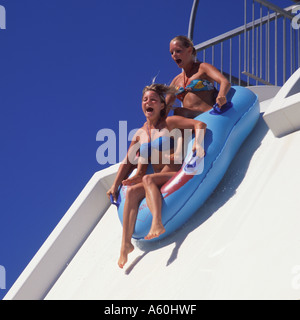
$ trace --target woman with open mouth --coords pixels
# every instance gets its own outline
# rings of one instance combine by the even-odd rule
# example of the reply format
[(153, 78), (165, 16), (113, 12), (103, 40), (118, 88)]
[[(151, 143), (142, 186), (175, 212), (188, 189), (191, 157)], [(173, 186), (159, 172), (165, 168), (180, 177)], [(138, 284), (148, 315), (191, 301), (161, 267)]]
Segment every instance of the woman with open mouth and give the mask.
[[(134, 250), (131, 240), (133, 234), (139, 208), (140, 202), (146, 197), (147, 204), (152, 214), (152, 224), (148, 234), (144, 239), (149, 240), (158, 237), (165, 232), (161, 217), (162, 196), (159, 188), (168, 181), (180, 170), (182, 163), (177, 163), (173, 161), (165, 162), (164, 152), (170, 153), (174, 152), (175, 146), (172, 134), (173, 130), (178, 129), (192, 129), (195, 133), (195, 141), (192, 149), (201, 159), (205, 154), (202, 145), (206, 128), (206, 124), (198, 120), (190, 119), (175, 115), (175, 116), (166, 117), (166, 109), (167, 107), (165, 98), (166, 94), (173, 94), (176, 89), (160, 84), (153, 84), (144, 88), (142, 99), (142, 109), (146, 117), (146, 121), (142, 127), (136, 132), (123, 163), (128, 163), (132, 162), (137, 150), (139, 150), (139, 159), (136, 174), (132, 177), (126, 179), (122, 163), (120, 167), (112, 187), (108, 190), (107, 195), (116, 198), (118, 188), (122, 185), (129, 186), (126, 193), (125, 203), (123, 213), (123, 231), (120, 255), (118, 262), (119, 267), (123, 268), (128, 258), (128, 254)], [(146, 170), (151, 162), (154, 173), (150, 174), (146, 174)], [(158, 154), (153, 162), (153, 156), (154, 152)]]
[[(196, 51), (192, 41), (188, 38), (184, 36), (176, 36), (170, 43), (170, 51), (172, 58), (182, 71), (178, 76), (173, 79), (171, 86), (175, 86), (178, 90), (175, 94), (167, 96), (167, 104), (170, 110), (177, 97), (182, 103), (182, 107), (174, 108), (174, 114), (190, 118), (193, 118), (204, 112), (209, 111), (216, 102), (220, 109), (227, 101), (226, 96), (231, 86), (227, 79), (213, 66), (207, 63), (199, 62), (196, 57)], [(214, 86), (214, 82), (218, 82), (220, 86), (219, 93)]]

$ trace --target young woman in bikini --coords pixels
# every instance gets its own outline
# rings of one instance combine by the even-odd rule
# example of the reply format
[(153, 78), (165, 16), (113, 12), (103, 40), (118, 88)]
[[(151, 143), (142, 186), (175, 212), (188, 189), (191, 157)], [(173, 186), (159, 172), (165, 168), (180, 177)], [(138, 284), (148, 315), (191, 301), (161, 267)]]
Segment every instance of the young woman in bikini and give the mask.
[[(166, 117), (166, 102), (165, 98), (166, 94), (174, 94), (174, 88), (158, 84), (154, 84), (143, 89), (142, 108), (146, 118), (146, 122), (137, 132), (132, 141), (125, 159), (124, 163), (131, 162), (136, 153), (136, 150), (140, 150), (140, 157), (144, 158), (143, 161), (139, 161), (137, 172), (133, 177), (126, 179), (125, 175), (126, 171), (121, 165), (118, 172), (112, 187), (108, 190), (107, 194), (110, 198), (111, 193), (115, 198), (118, 189), (121, 184), (129, 186), (127, 190), (123, 214), (123, 231), (120, 255), (118, 262), (119, 267), (123, 268), (128, 258), (128, 254), (134, 250), (131, 240), (134, 230), (140, 202), (146, 197), (147, 204), (153, 216), (151, 229), (145, 239), (152, 239), (159, 236), (165, 232), (161, 217), (162, 197), (160, 191), (160, 187), (173, 177), (179, 170), (182, 164), (177, 164), (171, 161), (167, 165), (165, 160), (163, 144), (169, 139), (169, 145), (171, 150), (166, 150), (172, 153), (174, 148), (170, 140), (170, 132), (174, 129), (191, 129), (195, 130), (195, 141), (193, 148), (199, 157), (204, 157), (204, 151), (201, 145), (206, 128), (206, 124), (198, 120), (184, 118), (180, 116), (174, 116)], [(148, 163), (152, 158), (152, 154), (150, 155), (154, 151), (158, 153), (155, 163), (151, 163), (154, 171), (154, 174), (145, 174)]]
[[(223, 106), (226, 102), (226, 96), (231, 86), (227, 79), (213, 66), (207, 63), (199, 62), (196, 57), (196, 51), (192, 42), (190, 39), (184, 36), (178, 36), (170, 41), (170, 51), (172, 58), (182, 71), (178, 76), (173, 79), (171, 86), (175, 86), (178, 90), (175, 94), (167, 96), (166, 100), (169, 110), (174, 103), (177, 97), (182, 103), (183, 108), (174, 108), (174, 114), (190, 118), (194, 118), (198, 115), (211, 109), (214, 104), (218, 103), (219, 107)], [(219, 83), (220, 87), (219, 92), (214, 88), (214, 82)]]

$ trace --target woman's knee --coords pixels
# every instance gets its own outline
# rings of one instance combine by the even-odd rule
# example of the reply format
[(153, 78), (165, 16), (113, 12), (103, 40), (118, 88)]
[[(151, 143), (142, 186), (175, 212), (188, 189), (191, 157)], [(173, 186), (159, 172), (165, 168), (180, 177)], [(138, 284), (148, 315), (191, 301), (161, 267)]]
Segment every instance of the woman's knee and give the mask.
[(146, 187), (152, 184), (153, 182), (153, 177), (150, 173), (149, 175), (145, 175), (142, 179), (142, 184), (143, 182), (144, 187)]
[(127, 190), (126, 194), (126, 198), (129, 200), (134, 199), (136, 196), (136, 189), (133, 185), (131, 188), (130, 186)]
[(144, 199), (144, 192), (139, 185), (139, 187), (133, 186), (129, 186), (126, 193), (126, 199), (132, 202), (133, 201), (139, 202), (143, 197)]

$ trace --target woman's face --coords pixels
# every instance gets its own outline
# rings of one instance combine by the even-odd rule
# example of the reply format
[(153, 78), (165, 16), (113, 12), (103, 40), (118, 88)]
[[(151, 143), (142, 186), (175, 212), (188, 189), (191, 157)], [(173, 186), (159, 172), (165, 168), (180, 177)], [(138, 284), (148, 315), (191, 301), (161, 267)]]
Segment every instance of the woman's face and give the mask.
[(170, 46), (170, 51), (172, 58), (178, 66), (179, 68), (183, 68), (192, 61), (193, 57), (192, 54), (193, 50), (190, 46), (189, 48), (184, 47), (180, 41), (171, 41)]
[(163, 108), (164, 108), (164, 104), (162, 103), (159, 95), (155, 92), (151, 90), (148, 91), (147, 90), (143, 96), (142, 103), (142, 108), (145, 115), (147, 119), (155, 119), (160, 117), (160, 113)]

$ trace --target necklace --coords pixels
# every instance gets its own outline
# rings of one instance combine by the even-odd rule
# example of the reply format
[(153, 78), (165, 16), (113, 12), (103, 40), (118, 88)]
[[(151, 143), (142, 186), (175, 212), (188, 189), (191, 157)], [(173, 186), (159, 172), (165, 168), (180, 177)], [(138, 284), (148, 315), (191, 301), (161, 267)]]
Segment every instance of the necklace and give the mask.
[[(189, 81), (189, 78), (187, 76), (185, 71), (183, 69), (183, 77), (184, 83), (184, 87), (185, 89)], [(193, 62), (193, 65), (191, 69), (191, 73), (193, 70), (195, 65)]]
[(189, 80), (186, 75), (184, 71), (183, 72), (183, 76), (184, 80), (183, 78), (184, 82), (184, 87), (185, 89)]

